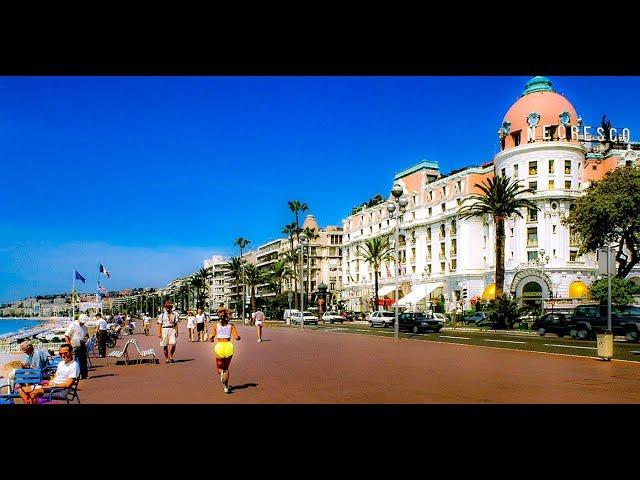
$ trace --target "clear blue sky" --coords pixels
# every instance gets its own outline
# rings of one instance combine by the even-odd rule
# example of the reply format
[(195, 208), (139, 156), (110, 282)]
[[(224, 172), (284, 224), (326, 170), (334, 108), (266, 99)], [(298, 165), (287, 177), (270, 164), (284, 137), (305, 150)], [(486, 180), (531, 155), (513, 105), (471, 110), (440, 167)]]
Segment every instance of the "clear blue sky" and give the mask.
[[(444, 173), (463, 166), (490, 161), (498, 149), (497, 132), (504, 115), (524, 89), (529, 76), (503, 77), (0, 77), (0, 151), (3, 179), (0, 195), (0, 302), (69, 290), (74, 266), (89, 280), (80, 290), (95, 292), (98, 259), (112, 271), (112, 277), (104, 282), (108, 289), (165, 286), (170, 280), (199, 269), (205, 256), (238, 254), (232, 239), (242, 235), (256, 246), (279, 236), (282, 226), (293, 219), (286, 202), (295, 199), (306, 202), (321, 226), (338, 225), (351, 209), (377, 193), (387, 196), (395, 173), (424, 159), (438, 161)], [(586, 124), (598, 126), (604, 112), (615, 126), (630, 128), (633, 141), (640, 139), (640, 79), (636, 77), (551, 77), (555, 89), (571, 101)]]

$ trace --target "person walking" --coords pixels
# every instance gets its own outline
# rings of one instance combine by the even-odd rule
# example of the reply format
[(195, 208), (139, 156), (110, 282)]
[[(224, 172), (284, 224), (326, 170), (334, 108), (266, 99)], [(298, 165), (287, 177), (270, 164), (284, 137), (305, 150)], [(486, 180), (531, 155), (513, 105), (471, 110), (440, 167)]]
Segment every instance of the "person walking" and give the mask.
[(188, 310), (187, 315), (188, 342), (193, 342), (195, 337), (195, 324), (196, 318), (193, 314), (193, 310)]
[(151, 318), (148, 313), (144, 313), (143, 322), (143, 327), (144, 333), (147, 337), (150, 333), (150, 324)]
[(80, 314), (75, 321), (69, 325), (65, 333), (66, 340), (73, 348), (73, 355), (78, 363), (80, 370), (80, 375), (81, 379), (88, 379), (87, 351), (85, 342), (88, 337), (88, 330), (84, 323), (88, 318), (86, 314)]
[(97, 330), (96, 335), (98, 344), (99, 358), (106, 358), (106, 346), (107, 334), (108, 326), (106, 321), (100, 313), (96, 313), (96, 319), (97, 321), (96, 326)]
[(171, 301), (166, 301), (164, 304), (165, 311), (158, 316), (158, 336), (161, 340), (160, 346), (163, 347), (166, 363), (174, 363), (173, 354), (174, 356), (178, 334), (178, 315), (173, 311), (173, 305)]
[(195, 317), (196, 331), (197, 341), (202, 342), (206, 341), (205, 330), (205, 316), (201, 308), (197, 308), (197, 314)]
[(216, 310), (219, 317), (219, 322), (214, 324), (210, 332), (210, 342), (216, 339), (216, 343), (214, 347), (214, 352), (216, 356), (216, 368), (221, 380), (223, 387), (225, 393), (231, 393), (231, 388), (228, 383), (229, 379), (229, 370), (230, 364), (234, 351), (233, 344), (231, 341), (232, 334), (235, 339), (239, 341), (241, 337), (239, 336), (235, 325), (229, 323), (231, 316), (231, 311), (226, 308), (222, 307)]
[(254, 320), (255, 318), (255, 324), (257, 331), (257, 342), (262, 342), (262, 331), (263, 325), (265, 321), (265, 316), (264, 314), (259, 307), (258, 308), (255, 313)]

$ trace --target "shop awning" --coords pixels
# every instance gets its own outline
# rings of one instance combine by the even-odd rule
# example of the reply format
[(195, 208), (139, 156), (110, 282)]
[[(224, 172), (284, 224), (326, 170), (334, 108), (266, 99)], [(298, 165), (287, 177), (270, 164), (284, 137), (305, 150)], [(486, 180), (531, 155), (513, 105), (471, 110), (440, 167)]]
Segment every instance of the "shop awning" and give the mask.
[(381, 297), (385, 296), (395, 290), (395, 285), (387, 285), (379, 287), (378, 292), (378, 296)]
[(588, 296), (589, 291), (588, 287), (581, 281), (578, 280), (571, 283), (569, 287), (569, 298), (580, 298)]
[(398, 306), (414, 305), (421, 301), (432, 293), (436, 289), (444, 286), (444, 282), (435, 282), (433, 283), (423, 284), (415, 287), (404, 297), (398, 301)]
[(495, 295), (496, 287), (494, 283), (490, 283), (484, 290), (481, 297), (484, 300), (495, 300)]

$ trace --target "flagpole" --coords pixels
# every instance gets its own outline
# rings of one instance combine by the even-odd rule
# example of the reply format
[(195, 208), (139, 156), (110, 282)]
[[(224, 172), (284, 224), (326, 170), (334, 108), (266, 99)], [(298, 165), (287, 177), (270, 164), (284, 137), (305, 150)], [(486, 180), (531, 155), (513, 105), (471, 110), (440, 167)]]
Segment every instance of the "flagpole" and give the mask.
[(98, 262), (99, 264), (97, 278), (97, 283), (96, 298), (96, 302), (99, 303), (100, 301), (99, 297), (100, 287), (100, 265), (102, 265)]
[(72, 293), (71, 297), (72, 309), (72, 315), (71, 319), (73, 322), (75, 315), (75, 307), (74, 298), (75, 288), (76, 270), (74, 267), (72, 286)]

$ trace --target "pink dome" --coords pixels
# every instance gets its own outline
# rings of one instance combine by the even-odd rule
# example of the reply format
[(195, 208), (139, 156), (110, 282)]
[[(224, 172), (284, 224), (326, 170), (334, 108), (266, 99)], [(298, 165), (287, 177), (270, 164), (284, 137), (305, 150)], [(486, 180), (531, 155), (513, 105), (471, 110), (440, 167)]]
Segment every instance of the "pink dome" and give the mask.
[[(553, 127), (552, 139), (556, 141), (569, 141), (576, 144), (578, 140), (571, 140), (571, 126), (578, 126), (578, 115), (572, 104), (564, 97), (554, 91), (549, 80), (543, 77), (535, 77), (528, 82), (524, 93), (511, 107), (506, 114), (500, 127), (499, 134), (502, 139), (502, 151), (521, 145), (526, 145), (528, 142), (529, 116), (535, 125), (535, 142), (543, 141), (543, 126), (548, 125)], [(515, 137), (520, 131), (520, 143)], [(558, 128), (561, 124), (565, 128)]]

